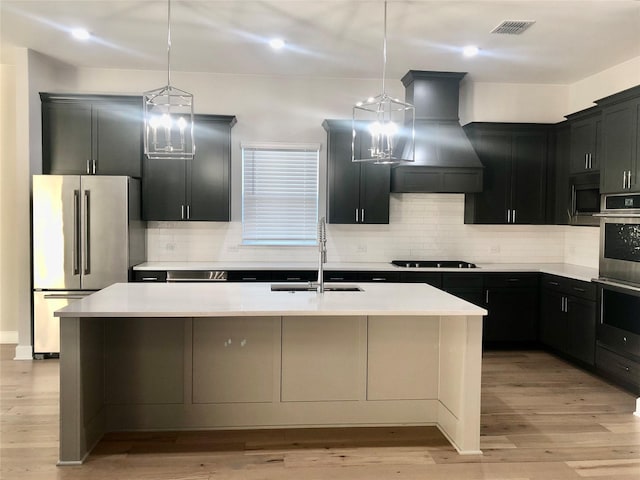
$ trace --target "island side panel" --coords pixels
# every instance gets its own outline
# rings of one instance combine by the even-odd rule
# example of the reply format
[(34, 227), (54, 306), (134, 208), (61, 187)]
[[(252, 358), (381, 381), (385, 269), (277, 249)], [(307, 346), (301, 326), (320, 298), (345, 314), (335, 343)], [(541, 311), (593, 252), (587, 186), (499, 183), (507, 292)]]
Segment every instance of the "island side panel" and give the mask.
[(480, 454), (480, 411), (481, 389), (482, 335), (482, 316), (452, 316), (440, 318), (440, 369), (438, 425), (460, 454)]
[(59, 465), (73, 465), (82, 463), (90, 451), (105, 432), (104, 381), (104, 319), (68, 317), (60, 319), (60, 337), (61, 341), (60, 364), (60, 430)]

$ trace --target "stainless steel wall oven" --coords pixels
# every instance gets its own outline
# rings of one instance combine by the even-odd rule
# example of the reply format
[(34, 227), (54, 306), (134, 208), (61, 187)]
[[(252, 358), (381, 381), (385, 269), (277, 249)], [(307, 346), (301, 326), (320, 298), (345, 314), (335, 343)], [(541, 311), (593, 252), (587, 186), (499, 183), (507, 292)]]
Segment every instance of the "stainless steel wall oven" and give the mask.
[(597, 330), (596, 367), (640, 393), (640, 194), (602, 195), (600, 219), (600, 251), (598, 289), (600, 312)]

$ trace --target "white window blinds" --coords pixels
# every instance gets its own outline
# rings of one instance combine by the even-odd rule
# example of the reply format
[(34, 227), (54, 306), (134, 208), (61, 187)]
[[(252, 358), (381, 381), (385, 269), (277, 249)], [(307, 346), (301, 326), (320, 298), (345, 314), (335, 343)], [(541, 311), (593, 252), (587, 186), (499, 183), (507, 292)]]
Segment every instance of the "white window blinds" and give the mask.
[(319, 145), (255, 145), (242, 145), (243, 178), (242, 207), (243, 243), (248, 244), (281, 245), (311, 245), (317, 243), (319, 147)]

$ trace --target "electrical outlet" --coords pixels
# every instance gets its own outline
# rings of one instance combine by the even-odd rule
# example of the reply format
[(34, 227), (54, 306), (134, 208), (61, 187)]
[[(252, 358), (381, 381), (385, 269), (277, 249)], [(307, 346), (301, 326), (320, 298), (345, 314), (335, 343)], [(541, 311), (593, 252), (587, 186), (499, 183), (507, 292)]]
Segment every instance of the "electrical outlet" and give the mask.
[(165, 245), (165, 249), (168, 251), (174, 251), (175, 249), (175, 243), (168, 243)]
[(364, 244), (359, 244), (357, 247), (357, 252), (360, 253), (366, 253), (367, 251), (367, 246)]
[(492, 245), (490, 248), (490, 253), (493, 254), (499, 254), (500, 252), (500, 246), (498, 245)]

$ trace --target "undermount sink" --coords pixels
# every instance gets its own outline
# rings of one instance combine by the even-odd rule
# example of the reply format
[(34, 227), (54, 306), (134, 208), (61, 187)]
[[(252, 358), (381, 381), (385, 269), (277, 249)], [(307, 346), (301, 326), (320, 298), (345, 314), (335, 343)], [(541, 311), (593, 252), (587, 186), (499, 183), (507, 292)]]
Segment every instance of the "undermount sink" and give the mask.
[[(317, 285), (301, 284), (292, 284), (280, 283), (278, 284), (271, 284), (271, 291), (283, 291), (287, 292), (308, 291), (317, 291)], [(363, 289), (356, 285), (347, 284), (341, 285), (330, 285), (324, 284), (324, 292), (334, 291), (353, 292), (363, 291)]]

